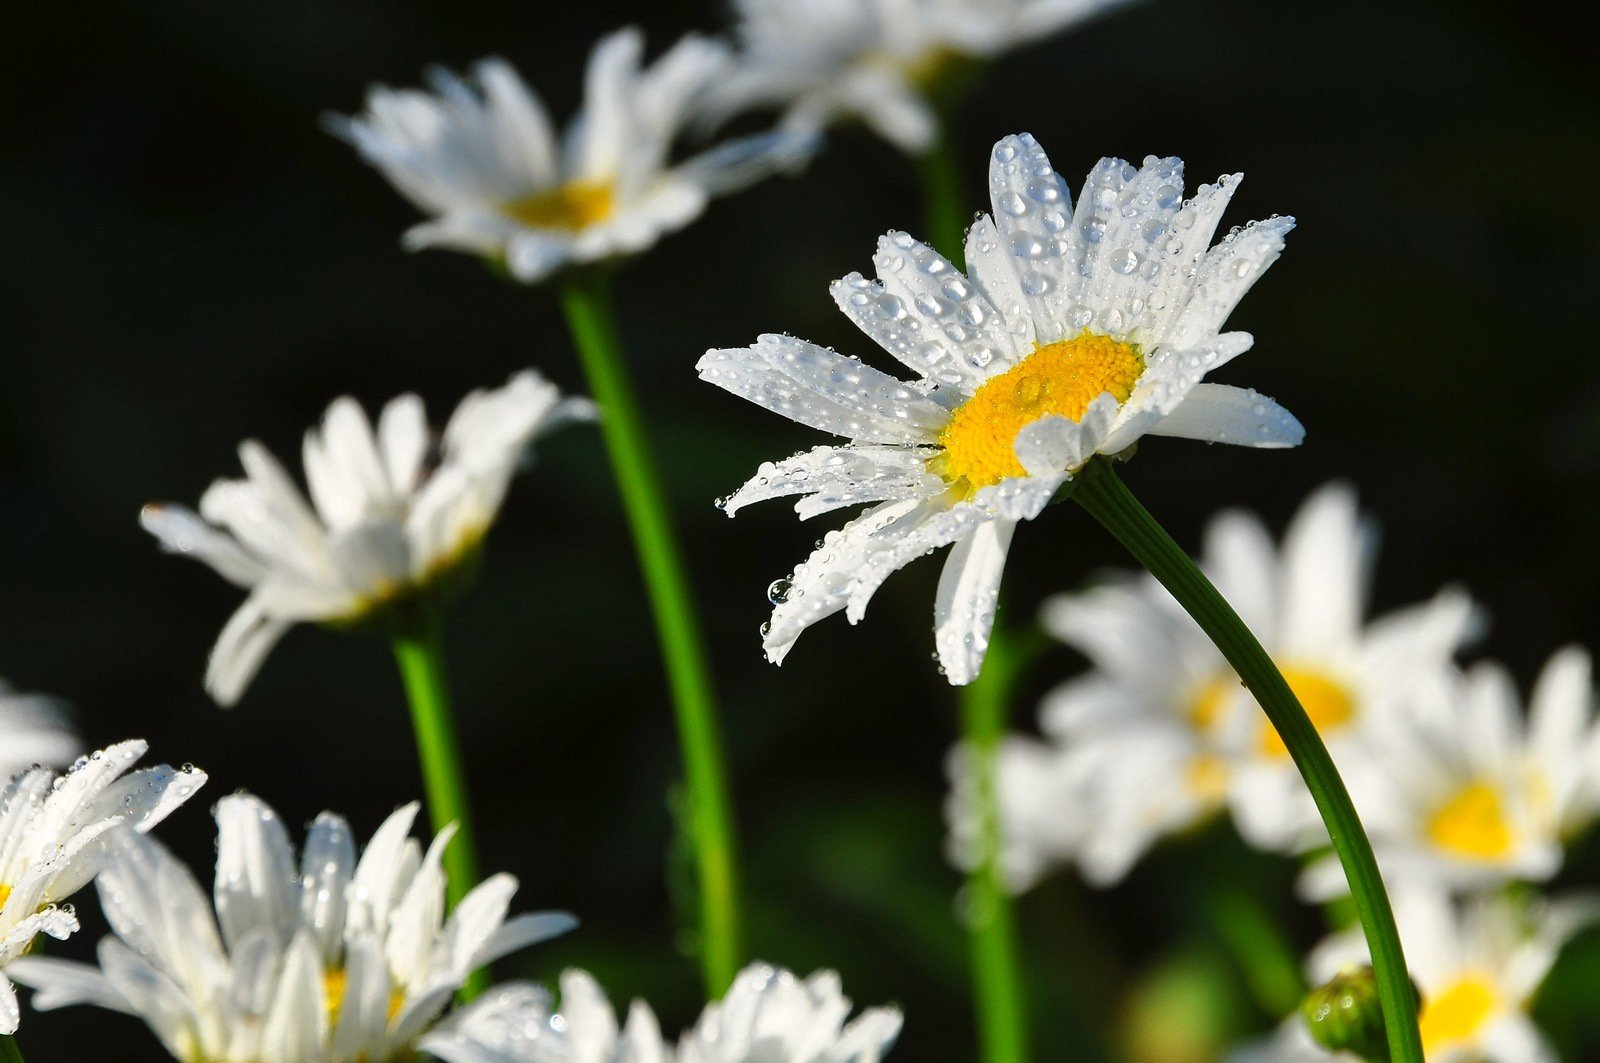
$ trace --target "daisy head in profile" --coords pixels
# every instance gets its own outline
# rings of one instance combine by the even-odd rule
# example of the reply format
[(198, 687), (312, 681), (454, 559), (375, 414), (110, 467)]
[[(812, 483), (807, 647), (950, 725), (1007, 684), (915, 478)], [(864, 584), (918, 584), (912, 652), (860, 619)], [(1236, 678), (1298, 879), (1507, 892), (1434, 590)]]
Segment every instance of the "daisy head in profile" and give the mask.
[(457, 1014), (418, 1045), (447, 1063), (539, 1063), (607, 1061), (644, 1063), (878, 1063), (894, 1044), (903, 1020), (894, 1007), (867, 1008), (847, 1022), (853, 1006), (834, 971), (819, 971), (806, 978), (758, 961), (740, 971), (724, 998), (707, 1006), (694, 1027), (684, 1033), (675, 1046), (664, 1039), (652, 1009), (642, 1001), (634, 1001), (623, 1024), (598, 983), (584, 971), (570, 970), (561, 976), (559, 1007), (538, 987), (516, 982), (497, 988)]
[(561, 397), (555, 386), (531, 370), (516, 374), (501, 388), (473, 392), (464, 398), (437, 439), (430, 432), (420, 398), (409, 393), (387, 403), (374, 427), (355, 400), (341, 397), (330, 406), (321, 425), (306, 432), (303, 455), (310, 502), (266, 447), (251, 439), (239, 447), (245, 479), (215, 481), (202, 497), (198, 514), (179, 505), (146, 505), (140, 520), (168, 552), (193, 556), (251, 593), (220, 635), (207, 667), (206, 688), (223, 706), (236, 703), (271, 649), (293, 623), (307, 621), (344, 626), (400, 621), (457, 585), (474, 560), (527, 448), (536, 437), (567, 421), (595, 415), (588, 400)]
[(921, 155), (938, 140), (939, 124), (935, 100), (960, 77), (962, 69), (1061, 30), (1118, 5), (1118, 0), (737, 0), (737, 63), (713, 93), (717, 108), (728, 113), (759, 107), (780, 108), (784, 128), (810, 132), (840, 121), (859, 121), (908, 155)]
[(1292, 222), (1279, 217), (1237, 228), (1213, 247), (1212, 236), (1239, 177), (1230, 175), (1184, 199), (1181, 161), (1150, 157), (1140, 166), (1105, 158), (1091, 170), (1074, 208), (1068, 188), (1032, 137), (1023, 133), (996, 143), (989, 168), (993, 215), (979, 217), (965, 238), (966, 273), (908, 234), (891, 232), (878, 244), (875, 281), (853, 273), (831, 287), (836, 303), (858, 328), (915, 375), (907, 380), (803, 340), (769, 333), (749, 347), (709, 351), (697, 365), (702, 379), (787, 417), (845, 440), (761, 466), (750, 481), (720, 504), (730, 515), (751, 502), (794, 494), (801, 519), (864, 503), (871, 508), (825, 538), (810, 557), (771, 589), (776, 608), (762, 635), (769, 660), (782, 661), (804, 628), (839, 611), (858, 622), (874, 592), (893, 571), (940, 547), (953, 546), (936, 592), (935, 639), (941, 667), (954, 685), (976, 677), (987, 647), (1005, 557), (1017, 523), (1037, 517), (1059, 489), (1098, 455), (1119, 455), (1147, 434), (1271, 448), (1297, 445), (1304, 431), (1289, 412), (1255, 391), (1202, 379), (1252, 346), (1249, 333), (1220, 331), (1234, 306), (1279, 254)]
[(53, 958), (28, 958), (17, 965), (17, 979), (37, 990), (32, 1003), (41, 1010), (88, 1003), (143, 1018), (175, 1059), (255, 1063), (364, 1061), (386, 1063), (415, 1059), (413, 1045), (439, 1018), (472, 972), (499, 957), (564, 932), (576, 924), (564, 912), (506, 916), (517, 882), (510, 874), (493, 875), (466, 894), (447, 918), (443, 851), (455, 831), (446, 827), (426, 849), (409, 834), (419, 806), (409, 803), (388, 816), (359, 855), (349, 824), (328, 811), (314, 821), (298, 859), (285, 826), (270, 807), (252, 795), (236, 794), (219, 801), (215, 888), (208, 894), (184, 865), (153, 839), (123, 838), (97, 886), (113, 935), (100, 940), (97, 966)]
[(64, 774), (38, 767), (15, 776), (0, 791), (0, 1036), (15, 1033), (19, 1020), (17, 999), (7, 973), (21, 963), (40, 933), (63, 940), (78, 929), (76, 914), (65, 901), (106, 867), (120, 833), (148, 831), (197, 792), (208, 776), (189, 765), (177, 770), (165, 765), (129, 771), (148, 749), (144, 740), (128, 740), (78, 758)]
[(728, 72), (732, 59), (725, 45), (694, 35), (686, 36), (653, 63), (645, 66), (643, 33), (630, 26), (600, 40), (589, 59), (583, 108), (559, 137), (543, 103), (506, 62), (494, 58), (477, 63), (470, 81), (441, 70), (432, 73), (432, 91), (371, 88), (362, 115), (330, 118), (329, 125), (429, 217), (404, 235), (407, 248), (445, 247), (500, 261), (516, 279), (533, 284), (564, 268), (638, 253), (699, 217), (711, 199), (806, 161), (815, 138), (800, 134), (776, 133), (729, 140), (674, 162), (673, 149), (687, 127), (697, 122), (708, 89)]

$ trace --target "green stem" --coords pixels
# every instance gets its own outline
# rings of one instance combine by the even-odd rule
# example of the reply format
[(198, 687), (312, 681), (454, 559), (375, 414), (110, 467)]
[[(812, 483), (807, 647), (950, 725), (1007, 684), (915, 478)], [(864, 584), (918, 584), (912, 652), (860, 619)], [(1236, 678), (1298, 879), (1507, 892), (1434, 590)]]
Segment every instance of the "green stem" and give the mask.
[(13, 1036), (0, 1036), (0, 1063), (24, 1063), (24, 1059)]
[[(424, 610), (418, 623), (392, 637), (393, 649), (407, 694), (433, 832), (455, 823), (457, 832), (444, 851), (442, 859), (447, 878), (447, 900), (452, 909), (479, 881), (479, 866), (465, 778), (447, 682), (441, 624), (436, 611)], [(462, 991), (462, 1000), (471, 1000), (489, 987), (487, 971), (474, 971)]]
[(972, 211), (966, 204), (960, 167), (947, 123), (941, 125), (936, 141), (917, 159), (926, 217), (926, 241), (954, 264), (962, 262), (965, 232), (972, 220)]
[(1027, 1025), (1019, 944), (1013, 903), (998, 862), (1002, 839), (996, 776), (997, 749), (1005, 733), (1008, 697), (1023, 658), (997, 619), (979, 677), (961, 690), (962, 740), (973, 776), (976, 811), (979, 819), (979, 863), (967, 876), (965, 911), (982, 1063), (1022, 1063), (1028, 1058)]
[(445, 670), (441, 624), (431, 611), (415, 630), (394, 636), (393, 647), (408, 697), (431, 820), (435, 833), (454, 822), (458, 832), (443, 854), (448, 880), (448, 898), (452, 908), (478, 881), (479, 876), (472, 822)]
[(687, 820), (698, 867), (702, 967), (708, 995), (718, 999), (729, 986), (742, 960), (736, 856), (731, 805), (712, 684), (683, 562), (614, 323), (605, 276), (596, 272), (572, 274), (561, 288), (562, 304), (593, 395), (601, 410), (600, 423), (651, 604), (674, 705), (688, 792)]
[(1295, 1012), (1308, 988), (1301, 973), (1296, 954), (1283, 932), (1262, 908), (1258, 899), (1235, 885), (1215, 884), (1207, 891), (1203, 899), (1204, 913), (1222, 942), (1233, 956), (1255, 1001), (1270, 1015), (1283, 1016)]
[(1213, 585), (1126, 488), (1109, 465), (1097, 460), (1084, 469), (1071, 496), (1122, 543), (1167, 589), (1212, 640), (1259, 703), (1286, 746), (1313, 797), (1343, 867), (1364, 930), (1376, 974), (1392, 1063), (1423, 1063), (1416, 1005), (1391, 908), (1372, 849), (1345, 787), (1317, 731), (1271, 658)]

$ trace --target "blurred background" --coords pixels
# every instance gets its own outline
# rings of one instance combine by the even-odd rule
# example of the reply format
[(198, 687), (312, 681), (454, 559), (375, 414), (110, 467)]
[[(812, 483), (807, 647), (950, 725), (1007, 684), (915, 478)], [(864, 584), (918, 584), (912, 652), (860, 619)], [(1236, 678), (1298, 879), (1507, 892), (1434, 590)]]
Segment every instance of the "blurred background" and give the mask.
[[(237, 474), (236, 442), (256, 436), (298, 468), (299, 436), (340, 393), (368, 406), (416, 389), (441, 420), (462, 394), (532, 364), (571, 390), (582, 382), (551, 290), (507, 286), (466, 256), (398, 249), (414, 210), (318, 124), (323, 112), (357, 110), (368, 83), (417, 84), (425, 66), (507, 56), (562, 116), (576, 106), (588, 44), (621, 23), (642, 22), (657, 52), (684, 30), (718, 30), (726, 14), (713, 0), (598, 0), (552, 8), (488, 0), (243, 4), (169, 0), (156, 4), (33, 6), (11, 24), (0, 189), (0, 676), (68, 699), (90, 745), (142, 734), (156, 760), (204, 766), (211, 790), (160, 832), (210, 882), (210, 800), (247, 787), (298, 827), (326, 807), (347, 813), (361, 836), (421, 790), (401, 689), (383, 642), (299, 628), (274, 653), (237, 710), (219, 711), (200, 689), (207, 650), (241, 595), (200, 565), (160, 555), (135, 518), (147, 500), (195, 501), (213, 477)], [(1309, 426), (1305, 448), (1284, 454), (1152, 440), (1126, 479), (1186, 546), (1218, 507), (1250, 506), (1278, 528), (1307, 492), (1334, 476), (1352, 480), (1385, 533), (1373, 597), (1380, 611), (1464, 582), (1494, 620), (1479, 652), (1505, 660), (1525, 684), (1561, 643), (1600, 647), (1600, 370), (1590, 327), (1600, 272), (1592, 183), (1600, 164), (1593, 39), (1527, 5), (1369, 0), (1335, 5), (1149, 0), (999, 62), (972, 94), (958, 133), (975, 211), (990, 143), (1006, 132), (1032, 130), (1074, 187), (1099, 155), (1181, 154), (1192, 185), (1238, 169), (1247, 174), (1228, 221), (1292, 212), (1301, 222), (1284, 257), (1231, 320), (1258, 344), (1219, 376), (1275, 395)], [(688, 549), (717, 671), (738, 801), (753, 952), (799, 971), (835, 967), (858, 1002), (898, 1002), (909, 1017), (895, 1059), (970, 1059), (973, 1045), (964, 938), (951, 913), (960, 878), (943, 861), (943, 760), (955, 730), (954, 697), (930, 664), (933, 560), (888, 581), (861, 628), (834, 619), (805, 635), (781, 671), (760, 658), (766, 591), (822, 534), (776, 503), (726, 521), (711, 505), (767, 460), (813, 444), (815, 435), (695, 380), (700, 352), (783, 330), (887, 363), (832, 307), (827, 281), (868, 265), (880, 232), (923, 225), (911, 163), (860, 130), (843, 129), (806, 173), (731, 198), (624, 270), (616, 296)], [(671, 868), (676, 749), (652, 630), (597, 433), (578, 427), (548, 440), (494, 529), (479, 584), (450, 614), (447, 632), (485, 867), (518, 875), (520, 908), (570, 908), (581, 930), (501, 964), (500, 974), (551, 978), (568, 964), (591, 968), (619, 1002), (643, 995), (675, 1031), (701, 1006)], [(1267, 899), (1304, 947), (1319, 936), (1319, 915), (1290, 900), (1291, 864), (1247, 851), (1219, 830), (1162, 848), (1117, 889), (1100, 893), (1061, 873), (1020, 902), (1040, 1059), (1205, 1061), (1216, 1044), (1269, 1027), (1201, 907), (1199, 884), (1227, 879)], [(1124, 556), (1080, 511), (1061, 506), (1019, 536), (1006, 581), (1011, 621)], [(164, 1058), (136, 1020), (81, 1009), (25, 1016), (22, 1045), (34, 1061)], [(1568, 1060), (1600, 1058), (1600, 940), (1570, 948), (1539, 1007)], [(1083, 665), (1063, 648), (1034, 668), (1015, 717), (1029, 729), (1039, 694)], [(101, 928), (93, 899), (81, 897), (86, 932), (51, 953), (87, 957)], [(1560, 882), (1600, 883), (1600, 853), (1583, 846)]]

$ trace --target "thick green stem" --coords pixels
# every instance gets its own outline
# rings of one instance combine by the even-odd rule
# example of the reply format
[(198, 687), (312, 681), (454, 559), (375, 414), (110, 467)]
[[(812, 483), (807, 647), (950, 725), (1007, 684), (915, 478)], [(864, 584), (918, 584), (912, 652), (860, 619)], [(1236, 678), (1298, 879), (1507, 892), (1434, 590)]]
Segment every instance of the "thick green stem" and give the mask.
[(972, 212), (965, 202), (960, 166), (948, 128), (941, 128), (935, 142), (918, 158), (919, 176), (923, 194), (927, 229), (925, 238), (929, 244), (957, 265), (962, 261), (965, 232), (972, 219)]
[(979, 677), (961, 690), (962, 739), (973, 780), (973, 798), (979, 823), (979, 863), (968, 875), (965, 890), (965, 912), (982, 1063), (1022, 1063), (1028, 1058), (1026, 1009), (1014, 907), (1000, 868), (1001, 827), (996, 779), (996, 755), (1005, 731), (1008, 699), (1022, 657), (997, 620)]
[(713, 689), (683, 562), (616, 330), (605, 279), (599, 272), (573, 274), (562, 286), (562, 304), (593, 395), (601, 410), (600, 425), (622, 499), (654, 617), (674, 705), (688, 792), (687, 822), (697, 859), (700, 911), (700, 955), (707, 992), (716, 999), (728, 988), (743, 958), (733, 819)]
[(1423, 1063), (1416, 1004), (1391, 908), (1372, 849), (1345, 787), (1317, 731), (1271, 658), (1208, 579), (1125, 487), (1110, 466), (1098, 460), (1084, 469), (1071, 496), (1122, 543), (1168, 590), (1213, 641), (1264, 710), (1288, 750), (1313, 797), (1343, 867), (1366, 936), (1377, 979), (1392, 1063)]
[(24, 1059), (14, 1037), (0, 1035), (0, 1063), (24, 1063)]

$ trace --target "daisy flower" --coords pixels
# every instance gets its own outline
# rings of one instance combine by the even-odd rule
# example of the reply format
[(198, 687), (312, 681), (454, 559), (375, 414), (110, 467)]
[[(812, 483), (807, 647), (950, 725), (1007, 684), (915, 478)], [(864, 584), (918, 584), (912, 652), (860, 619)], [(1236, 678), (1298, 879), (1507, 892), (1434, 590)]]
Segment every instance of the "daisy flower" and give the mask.
[(18, 693), (4, 679), (0, 679), (0, 779), (5, 779), (22, 770), (40, 764), (65, 765), (80, 753), (82, 746), (68, 725), (61, 703), (44, 695)]
[(776, 607), (763, 635), (767, 657), (780, 663), (804, 628), (841, 610), (859, 622), (873, 593), (894, 570), (939, 547), (954, 545), (938, 587), (934, 630), (940, 663), (952, 684), (975, 678), (987, 647), (1005, 555), (1017, 522), (1036, 517), (1060, 487), (1094, 455), (1122, 452), (1148, 434), (1268, 447), (1297, 445), (1304, 430), (1288, 412), (1256, 392), (1200, 379), (1251, 346), (1249, 334), (1217, 331), (1236, 303), (1278, 255), (1291, 222), (1283, 217), (1251, 224), (1208, 246), (1239, 176), (1226, 177), (1184, 202), (1180, 160), (1148, 158), (1142, 168), (1105, 158), (1092, 170), (1077, 208), (1038, 144), (1026, 134), (1004, 138), (993, 149), (990, 178), (994, 217), (980, 217), (967, 234), (965, 276), (935, 251), (902, 232), (885, 235), (876, 256), (877, 282), (853, 273), (832, 285), (835, 302), (858, 327), (918, 376), (910, 382), (804, 340), (767, 334), (750, 347), (710, 351), (697, 363), (701, 378), (792, 419), (848, 440), (761, 466), (750, 481), (721, 504), (731, 514), (750, 502), (798, 493), (802, 519), (863, 502), (873, 507), (823, 540), (817, 551), (772, 590)]
[(928, 96), (959, 62), (988, 59), (1112, 8), (1121, 0), (737, 0), (739, 62), (715, 93), (720, 110), (730, 113), (754, 107), (784, 107), (783, 127), (815, 132), (841, 119), (859, 120), (906, 154), (918, 155), (928, 150), (938, 137), (938, 116)]
[(575, 922), (563, 912), (504, 917), (517, 884), (512, 875), (498, 874), (475, 887), (445, 919), (446, 877), (440, 859), (454, 828), (442, 830), (425, 852), (409, 833), (419, 806), (409, 803), (386, 818), (358, 859), (349, 826), (341, 817), (325, 812), (314, 821), (298, 863), (285, 826), (267, 805), (250, 795), (233, 795), (216, 805), (218, 834), (214, 905), (185, 866), (152, 839), (124, 839), (97, 886), (113, 935), (100, 940), (97, 966), (39, 957), (18, 964), (17, 980), (35, 988), (34, 1005), (41, 1010), (86, 1003), (142, 1017), (175, 1059), (213, 1063), (342, 1063), (410, 1060), (413, 1043), (431, 1026), (474, 970), (520, 948), (567, 931)]
[(109, 858), (110, 842), (127, 827), (139, 832), (151, 829), (198, 790), (207, 776), (189, 765), (177, 770), (164, 765), (128, 772), (148, 749), (143, 740), (128, 740), (79, 758), (63, 775), (40, 767), (15, 776), (0, 792), (0, 1036), (15, 1033), (19, 1019), (17, 1000), (7, 975), (28, 961), (21, 959), (40, 932), (62, 940), (79, 928), (74, 911), (63, 902), (98, 874)]
[[(1405, 712), (1385, 721), (1383, 733), (1350, 781), (1385, 876), (1396, 882), (1422, 880), (1457, 889), (1490, 886), (1512, 879), (1548, 880), (1562, 863), (1563, 845), (1600, 815), (1600, 722), (1596, 718), (1590, 657), (1571, 646), (1554, 655), (1535, 684), (1526, 715), (1512, 679), (1501, 666), (1486, 662), (1441, 680), (1407, 703)], [(1307, 872), (1307, 892), (1322, 897), (1342, 890), (1336, 870), (1319, 864)]]
[(695, 1026), (681, 1037), (675, 1048), (663, 1041), (656, 1018), (648, 1005), (635, 1000), (620, 1031), (615, 1011), (594, 979), (582, 971), (567, 971), (561, 978), (561, 1008), (553, 1011), (547, 993), (527, 985), (508, 985), (491, 992), (421, 1042), (419, 1047), (449, 1063), (699, 1063), (877, 1063), (897, 1038), (902, 1019), (896, 1008), (869, 1008), (846, 1024), (852, 1002), (842, 994), (837, 974), (822, 970), (803, 980), (785, 970), (756, 962), (741, 971), (723, 999), (708, 1006)]
[(674, 164), (670, 150), (687, 126), (696, 122), (707, 89), (728, 74), (733, 58), (723, 44), (689, 34), (650, 66), (642, 65), (644, 39), (638, 28), (629, 27), (602, 38), (590, 55), (583, 108), (559, 139), (544, 105), (506, 62), (490, 58), (475, 65), (473, 83), (441, 70), (432, 72), (433, 92), (372, 87), (362, 116), (330, 119), (331, 127), (430, 218), (405, 233), (406, 248), (446, 247), (500, 260), (519, 281), (538, 282), (565, 267), (638, 253), (699, 217), (711, 199), (805, 161), (814, 147), (811, 137), (777, 133), (728, 141)]
[(294, 622), (309, 621), (348, 626), (386, 617), (421, 597), (448, 591), (474, 560), (530, 442), (566, 421), (594, 416), (587, 399), (561, 399), (556, 387), (531, 370), (519, 373), (501, 388), (470, 393), (455, 410), (439, 441), (431, 438), (420, 398), (409, 393), (387, 403), (374, 429), (359, 405), (348, 396), (334, 401), (320, 426), (306, 434), (303, 454), (310, 504), (277, 460), (254, 439), (239, 447), (246, 479), (215, 481), (201, 500), (199, 514), (177, 505), (149, 505), (141, 512), (141, 523), (170, 552), (193, 556), (251, 593), (223, 629), (207, 665), (206, 688), (221, 705), (238, 701), (267, 654)]
[[(1443, 893), (1411, 886), (1394, 894), (1394, 907), (1408, 965), (1422, 997), (1420, 1031), (1428, 1063), (1546, 1063), (1557, 1057), (1526, 1011), (1566, 941), (1600, 915), (1594, 899), (1524, 902), (1502, 895), (1455, 902)], [(1286, 1023), (1268, 1049), (1234, 1057), (1266, 1063), (1308, 1063), (1327, 1059), (1355, 1060), (1355, 1056), (1326, 1052), (1314, 1044), (1298, 1017)], [(1359, 928), (1328, 939), (1314, 951), (1308, 965), (1313, 984), (1368, 962), (1366, 947)]]

